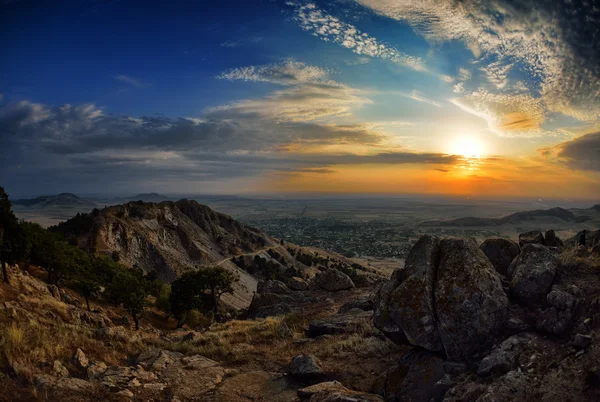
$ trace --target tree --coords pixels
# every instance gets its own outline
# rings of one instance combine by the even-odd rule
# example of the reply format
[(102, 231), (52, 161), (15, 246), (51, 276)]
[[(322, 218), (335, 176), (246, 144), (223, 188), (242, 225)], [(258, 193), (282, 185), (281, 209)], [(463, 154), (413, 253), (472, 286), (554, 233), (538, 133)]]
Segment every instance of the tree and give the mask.
[(219, 266), (215, 266), (202, 269), (198, 273), (200, 283), (204, 283), (205, 288), (209, 291), (212, 307), (214, 320), (218, 322), (221, 320), (220, 313), (220, 300), (223, 294), (231, 294), (234, 290), (233, 286), (235, 282), (239, 281), (239, 277), (232, 272), (225, 269)]
[(169, 297), (170, 310), (174, 317), (178, 320), (177, 325), (178, 328), (182, 327), (185, 322), (186, 316), (189, 311), (196, 309), (200, 309), (207, 306), (207, 297), (204, 284), (199, 281), (198, 271), (188, 271), (175, 281), (171, 283), (171, 291)]
[(12, 210), (12, 206), (9, 200), (8, 196), (3, 187), (0, 187), (0, 259), (2, 263), (2, 270), (4, 282), (9, 284), (7, 265), (11, 265), (16, 264), (19, 260), (24, 259), (30, 248), (25, 234), (22, 230), (18, 220)]
[(73, 286), (77, 292), (81, 294), (84, 298), (88, 311), (91, 311), (90, 305), (89, 303), (89, 299), (92, 295), (100, 290), (100, 286), (96, 280), (92, 278), (87, 278), (81, 277), (73, 283)]
[(136, 330), (139, 330), (139, 321), (142, 317), (147, 304), (148, 290), (147, 282), (142, 275), (135, 271), (123, 269), (117, 272), (114, 276), (107, 290), (110, 299), (117, 304), (122, 304), (134, 321)]

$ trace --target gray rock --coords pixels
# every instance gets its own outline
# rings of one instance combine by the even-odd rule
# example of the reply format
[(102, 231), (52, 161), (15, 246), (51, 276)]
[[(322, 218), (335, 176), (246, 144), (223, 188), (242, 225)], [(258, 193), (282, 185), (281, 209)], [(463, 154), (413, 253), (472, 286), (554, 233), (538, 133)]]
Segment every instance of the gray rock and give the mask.
[(88, 364), (87, 369), (87, 376), (90, 380), (94, 380), (100, 378), (103, 373), (107, 370), (107, 366), (104, 362), (94, 361), (93, 361)]
[(323, 373), (319, 360), (313, 355), (307, 354), (299, 355), (293, 358), (289, 369), (291, 375), (302, 377), (306, 377), (322, 375)]
[(312, 385), (302, 388), (297, 391), (298, 396), (302, 398), (310, 398), (315, 394), (319, 392), (326, 391), (332, 392), (339, 391), (343, 391), (347, 389), (340, 382), (336, 381), (327, 381), (329, 382), (324, 382)]
[(555, 231), (551, 229), (550, 229), (546, 231), (545, 235), (544, 244), (549, 247), (557, 247), (561, 249), (565, 246), (562, 240), (556, 236)]
[(264, 318), (270, 316), (275, 316), (289, 313), (291, 310), (290, 304), (294, 300), (289, 296), (272, 293), (262, 293), (264, 294), (255, 293), (248, 310), (251, 317), (256, 318)]
[(52, 365), (52, 369), (56, 376), (61, 377), (69, 377), (69, 371), (62, 365), (60, 361), (56, 360), (55, 360)]
[(513, 260), (519, 255), (520, 249), (518, 244), (512, 240), (501, 238), (492, 238), (484, 241), (480, 247), (481, 249), (491, 262), (497, 272), (504, 276), (508, 276), (508, 268)]
[(510, 295), (523, 304), (527, 304), (538, 303), (545, 299), (551, 288), (558, 266), (558, 260), (557, 256), (543, 246), (538, 244), (527, 244), (522, 249), (521, 253), (511, 264), (508, 271), (512, 278), (510, 285)]
[(576, 334), (573, 344), (576, 347), (580, 349), (584, 349), (588, 347), (591, 342), (591, 336), (589, 335), (580, 334)]
[(522, 247), (527, 244), (536, 244), (543, 245), (544, 243), (544, 238), (541, 232), (542, 231), (536, 230), (535, 230), (519, 234), (519, 243), (520, 247)]
[(314, 279), (314, 284), (319, 288), (328, 291), (334, 291), (345, 290), (350, 289), (355, 287), (354, 283), (347, 275), (336, 269), (331, 268), (324, 271), (317, 273)]
[(515, 368), (517, 358), (521, 350), (521, 346), (526, 339), (518, 334), (510, 337), (504, 341), (480, 362), (477, 372), (478, 375), (483, 376), (502, 374), (506, 373)]
[(297, 277), (293, 277), (288, 280), (287, 285), (289, 289), (296, 291), (304, 291), (309, 289), (308, 281), (307, 283), (304, 279)]
[(344, 313), (352, 309), (359, 309), (365, 311), (372, 311), (374, 308), (374, 302), (371, 296), (367, 294), (367, 296), (348, 302), (344, 304), (338, 309), (338, 313)]
[(405, 270), (398, 270), (392, 275), (392, 279), (383, 285), (378, 292), (375, 305), (374, 325), (396, 343), (405, 342), (433, 351), (445, 349), (450, 360), (467, 358), (488, 344), (494, 335), (501, 327), (504, 321), (508, 304), (508, 300), (502, 288), (500, 280), (489, 260), (473, 240), (461, 239), (445, 239), (441, 241), (435, 237), (423, 236), (412, 249), (406, 261)]

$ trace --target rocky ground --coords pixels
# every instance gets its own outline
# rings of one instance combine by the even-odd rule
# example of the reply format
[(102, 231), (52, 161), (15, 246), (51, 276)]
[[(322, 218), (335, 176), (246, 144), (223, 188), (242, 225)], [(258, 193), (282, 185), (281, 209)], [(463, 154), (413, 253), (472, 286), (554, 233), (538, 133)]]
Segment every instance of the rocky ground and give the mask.
[(95, 299), (90, 313), (76, 293), (46, 285), (44, 269), (10, 267), (11, 283), (0, 285), (1, 360), (0, 401), (58, 400), (65, 401), (324, 401), (508, 401), (512, 400), (573, 401), (600, 400), (600, 255), (590, 247), (565, 248), (549, 233), (545, 236), (536, 234), (523, 235), (520, 244), (504, 239), (490, 239), (479, 247), (473, 240), (423, 237), (412, 250), (403, 267), (399, 267), (383, 286), (373, 283), (358, 288), (347, 275), (331, 267), (310, 278), (260, 282), (249, 309), (228, 322), (175, 330), (175, 322), (154, 308), (147, 311), (139, 331), (132, 331), (126, 312)]

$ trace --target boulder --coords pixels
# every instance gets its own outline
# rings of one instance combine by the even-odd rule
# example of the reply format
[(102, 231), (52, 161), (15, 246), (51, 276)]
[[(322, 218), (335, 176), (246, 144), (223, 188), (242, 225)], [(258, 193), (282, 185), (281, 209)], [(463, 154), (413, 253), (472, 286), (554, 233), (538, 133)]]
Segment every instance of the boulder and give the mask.
[(296, 291), (304, 291), (309, 289), (309, 285), (308, 284), (304, 279), (297, 277), (292, 277), (287, 281), (287, 285), (289, 289)]
[(497, 272), (504, 276), (508, 276), (508, 268), (513, 260), (519, 255), (520, 249), (518, 244), (512, 240), (501, 238), (491, 238), (484, 241), (480, 248), (488, 258)]
[(552, 290), (546, 297), (549, 307), (544, 309), (540, 309), (536, 315), (536, 329), (549, 333), (559, 335), (565, 333), (571, 326), (573, 322), (573, 314), (576, 303), (575, 298), (570, 294), (566, 292), (558, 290)]
[(318, 320), (310, 322), (308, 327), (307, 334), (310, 337), (315, 337), (323, 335), (329, 335), (345, 333), (354, 333), (362, 326), (369, 324), (373, 316), (372, 312), (358, 309), (352, 309), (342, 314), (338, 314)]
[(345, 290), (350, 289), (356, 287), (350, 277), (338, 270), (331, 268), (324, 271), (317, 273), (314, 278), (314, 282), (317, 287), (324, 290), (329, 291), (334, 291)]
[(347, 389), (343, 391), (321, 391), (316, 393), (310, 398), (310, 402), (383, 402), (383, 399), (378, 395), (361, 392), (353, 391)]
[(97, 379), (106, 371), (108, 367), (107, 366), (104, 362), (97, 361), (93, 361), (88, 364), (87, 369), (87, 375), (88, 379), (93, 380)]
[(510, 285), (510, 295), (523, 304), (536, 303), (544, 299), (551, 289), (558, 266), (559, 262), (557, 256), (545, 247), (538, 244), (527, 244), (522, 249), (521, 253), (511, 264), (508, 271), (512, 278)]
[(290, 290), (283, 282), (276, 280), (269, 280), (265, 281), (259, 281), (257, 285), (257, 293), (262, 294), (268, 293), (277, 294), (286, 294), (290, 292)]
[(439, 334), (449, 360), (462, 360), (473, 355), (492, 341), (493, 337), (502, 326), (506, 317), (508, 305), (508, 299), (502, 288), (500, 280), (492, 265), (474, 241), (466, 239), (443, 239), (440, 244), (440, 261), (436, 277), (435, 303)]
[(575, 252), (576, 257), (582, 258), (586, 258), (590, 256), (591, 254), (587, 247), (583, 245), (580, 245), (576, 247)]
[(521, 233), (519, 236), (519, 246), (522, 247), (527, 244), (538, 244), (543, 245), (544, 243), (544, 237), (540, 230), (534, 230), (529, 232)]
[(329, 382), (324, 382), (312, 385), (302, 388), (297, 391), (298, 396), (302, 398), (308, 398), (312, 397), (315, 393), (326, 391), (330, 392), (341, 391), (345, 391), (347, 388), (337, 381), (327, 381)]
[(290, 374), (295, 376), (302, 377), (309, 377), (322, 375), (323, 371), (320, 363), (317, 358), (313, 355), (305, 354), (294, 357), (289, 368)]
[(551, 229), (549, 229), (545, 232), (545, 236), (544, 243), (547, 247), (557, 247), (561, 249), (565, 246), (562, 240), (556, 236), (555, 231)]
[(504, 341), (480, 362), (477, 372), (477, 375), (484, 376), (504, 374), (516, 368), (516, 363), (526, 337), (519, 335), (515, 335), (508, 338)]
[(342, 305), (338, 310), (338, 314), (344, 313), (352, 309), (359, 309), (365, 311), (372, 311), (374, 308), (374, 303), (373, 299), (371, 295), (367, 295), (358, 299), (348, 302)]
[(272, 293), (255, 293), (250, 304), (248, 311), (251, 317), (256, 318), (264, 318), (270, 316), (274, 316), (286, 314), (291, 311), (290, 303), (294, 300), (289, 296)]
[(587, 348), (591, 342), (592, 339), (590, 335), (578, 334), (576, 334), (573, 344), (576, 348), (583, 349)]
[(60, 361), (56, 360), (55, 360), (52, 365), (52, 369), (54, 373), (57, 377), (69, 377), (69, 371), (64, 367)]
[(488, 344), (492, 337), (501, 327), (504, 321), (508, 304), (508, 300), (502, 288), (500, 279), (489, 260), (473, 240), (453, 238), (441, 240), (432, 236), (423, 236), (412, 249), (406, 261), (404, 270), (397, 270), (389, 281), (380, 288), (375, 304), (374, 325), (396, 343), (404, 341), (431, 351), (445, 350), (450, 359), (465, 359)]

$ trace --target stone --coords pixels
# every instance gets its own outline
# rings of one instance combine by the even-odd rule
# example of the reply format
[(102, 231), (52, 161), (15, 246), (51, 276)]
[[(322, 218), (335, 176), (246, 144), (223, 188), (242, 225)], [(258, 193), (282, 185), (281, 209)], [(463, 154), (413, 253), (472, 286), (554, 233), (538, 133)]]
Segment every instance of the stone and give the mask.
[(136, 364), (138, 364), (142, 367), (147, 370), (159, 370), (164, 369), (167, 365), (184, 356), (181, 353), (164, 350), (156, 349), (150, 349), (140, 353), (136, 360)]
[(329, 382), (324, 382), (312, 385), (302, 388), (298, 389), (297, 393), (299, 397), (304, 398), (308, 398), (312, 397), (316, 393), (325, 391), (329, 392), (342, 391), (346, 390), (346, 387), (341, 384), (340, 382), (336, 381), (327, 381)]
[(544, 309), (540, 309), (536, 315), (536, 329), (549, 333), (559, 335), (564, 333), (572, 326), (573, 320), (573, 312), (576, 305), (576, 300), (571, 294), (564, 291), (556, 290), (552, 290), (546, 297), (548, 303), (550, 307)]
[(310, 402), (383, 402), (383, 399), (378, 395), (370, 394), (362, 392), (352, 391), (347, 389), (343, 391), (322, 391), (315, 394), (310, 398)]
[(336, 269), (331, 268), (324, 271), (317, 273), (314, 278), (314, 282), (317, 287), (324, 290), (329, 291), (337, 291), (350, 289), (356, 287), (350, 277), (340, 271)]
[(107, 366), (104, 362), (94, 361), (93, 361), (88, 364), (87, 369), (87, 376), (90, 380), (94, 380), (100, 378), (103, 373), (107, 370)]
[(56, 360), (53, 363), (52, 368), (53, 372), (59, 377), (68, 377), (69, 375), (69, 371), (62, 365), (60, 361)]
[(60, 301), (61, 299), (61, 293), (59, 289), (56, 285), (48, 285), (48, 290), (51, 296)]
[(519, 234), (519, 246), (522, 247), (527, 244), (536, 244), (543, 245), (544, 243), (544, 237), (541, 232), (542, 231), (536, 230), (535, 230)]
[(515, 335), (508, 338), (504, 341), (480, 362), (477, 372), (477, 374), (481, 376), (498, 375), (504, 374), (515, 368), (518, 355), (521, 351), (523, 342), (527, 339), (519, 335)]
[(307, 331), (307, 335), (312, 338), (324, 335), (329, 335), (347, 333), (354, 333), (360, 326), (370, 322), (373, 316), (372, 312), (360, 310), (361, 309), (352, 309), (342, 314), (338, 314), (318, 320), (310, 322)]
[(557, 247), (561, 250), (564, 246), (564, 244), (562, 240), (556, 236), (555, 231), (551, 229), (548, 229), (545, 233), (544, 245), (548, 247)]
[(591, 336), (589, 335), (580, 334), (576, 334), (573, 344), (576, 348), (583, 349), (587, 348), (591, 342)]
[(293, 358), (289, 370), (291, 375), (301, 377), (305, 377), (318, 376), (324, 374), (319, 361), (314, 355), (307, 354), (299, 355)]
[(580, 245), (575, 249), (575, 253), (576, 257), (583, 258), (588, 258), (591, 254), (587, 247), (582, 245)]
[(288, 280), (287, 285), (289, 289), (296, 291), (304, 291), (309, 289), (308, 281), (307, 283), (304, 279), (297, 277), (293, 277)]
[(269, 280), (265, 281), (259, 281), (257, 285), (257, 293), (262, 294), (266, 293), (281, 294), (285, 294), (290, 293), (290, 289), (282, 282), (277, 280)]
[(117, 395), (127, 399), (131, 399), (134, 397), (134, 393), (131, 391), (127, 389), (126, 389), (119, 391), (116, 393)]
[(358, 299), (348, 302), (342, 305), (338, 310), (338, 314), (344, 313), (352, 309), (359, 309), (365, 311), (372, 311), (374, 308), (374, 302), (371, 295), (367, 295)]
[(270, 316), (274, 316), (286, 314), (291, 311), (290, 303), (292, 303), (293, 299), (285, 295), (281, 295), (273, 293), (255, 293), (250, 304), (248, 311), (251, 317), (256, 318), (264, 318)]
[(75, 354), (73, 358), (74, 363), (78, 368), (83, 369), (87, 368), (89, 362), (86, 356), (83, 351), (79, 348), (78, 348), (75, 353)]
[(491, 238), (485, 240), (480, 247), (481, 249), (491, 262), (497, 272), (504, 276), (508, 276), (508, 268), (513, 260), (519, 255), (520, 249), (518, 244), (512, 240), (501, 238)]
[(199, 339), (200, 337), (198, 334), (192, 331), (182, 337), (182, 341), (185, 342), (190, 342)]
[(489, 260), (473, 240), (452, 238), (442, 240), (428, 235), (421, 237), (411, 250), (405, 264), (405, 268), (394, 272), (391, 279), (382, 286), (377, 294), (374, 313), (374, 325), (393, 341), (397, 343), (408, 343), (433, 351), (445, 350), (450, 360), (461, 360), (469, 357), (487, 345), (495, 334), (502, 326), (507, 312), (508, 300), (502, 288), (500, 279)]
[(428, 402), (435, 396), (435, 384), (444, 377), (445, 373), (443, 360), (435, 354), (421, 349), (415, 349), (410, 351), (402, 357), (398, 365), (391, 367), (385, 374), (385, 383), (383, 393), (388, 401), (403, 401)]
[(559, 264), (557, 256), (543, 246), (538, 244), (528, 244), (523, 247), (521, 252), (517, 258), (512, 262), (508, 270), (509, 274), (512, 278), (510, 285), (510, 295), (522, 304), (532, 304), (539, 303), (544, 300), (551, 289)]

